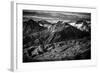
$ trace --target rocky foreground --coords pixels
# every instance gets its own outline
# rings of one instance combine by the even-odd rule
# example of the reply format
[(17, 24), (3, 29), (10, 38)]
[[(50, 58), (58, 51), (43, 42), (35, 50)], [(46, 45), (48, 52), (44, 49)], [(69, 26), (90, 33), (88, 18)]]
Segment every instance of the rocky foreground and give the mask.
[(85, 37), (84, 39), (74, 40), (70, 40), (65, 42), (61, 42), (50, 44), (48, 44), (44, 46), (46, 48), (44, 49), (40, 48), (43, 46), (32, 46), (27, 49), (28, 48), (24, 49), (24, 60), (27, 62), (32, 61), (30, 62), (43, 61), (49, 61), (64, 60), (73, 60), (77, 59), (75, 60), (86, 59), (90, 59), (90, 54), (91, 56), (90, 50), (91, 52), (90, 45), (91, 47), (90, 42), (89, 40), (85, 40)]

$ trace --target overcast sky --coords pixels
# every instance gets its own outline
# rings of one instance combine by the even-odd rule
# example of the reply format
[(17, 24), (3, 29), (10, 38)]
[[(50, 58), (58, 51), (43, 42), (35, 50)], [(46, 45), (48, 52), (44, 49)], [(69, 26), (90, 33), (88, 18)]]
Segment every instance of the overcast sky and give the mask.
[(90, 19), (91, 18), (91, 14), (89, 13), (85, 13), (71, 12), (63, 12), (57, 11), (59, 12), (55, 11), (50, 11), (36, 10), (23, 10), (23, 16), (26, 17), (30, 17), (34, 19), (41, 20), (42, 19), (50, 21), (56, 21), (61, 20), (68, 21), (73, 20), (73, 21), (77, 20), (81, 18), (86, 18)]

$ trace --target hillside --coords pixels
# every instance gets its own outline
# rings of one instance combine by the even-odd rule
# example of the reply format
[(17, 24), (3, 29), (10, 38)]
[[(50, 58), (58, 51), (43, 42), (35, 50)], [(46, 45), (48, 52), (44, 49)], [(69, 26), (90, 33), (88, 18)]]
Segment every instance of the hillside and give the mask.
[[(81, 59), (88, 59), (92, 58), (90, 56), (90, 49), (91, 51), (90, 47), (91, 43), (90, 39), (91, 33), (90, 35), (91, 31), (81, 30), (78, 28), (69, 24), (70, 23), (63, 23), (62, 21), (58, 21), (58, 22), (53, 24), (47, 21), (35, 21), (31, 19), (29, 20), (27, 22), (23, 22), (23, 28), (24, 26), (23, 33), (24, 31), (23, 36), (24, 36), (23, 41), (23, 62), (43, 61), (62, 60), (72, 60), (76, 59), (74, 60)], [(84, 26), (86, 26), (85, 24)]]

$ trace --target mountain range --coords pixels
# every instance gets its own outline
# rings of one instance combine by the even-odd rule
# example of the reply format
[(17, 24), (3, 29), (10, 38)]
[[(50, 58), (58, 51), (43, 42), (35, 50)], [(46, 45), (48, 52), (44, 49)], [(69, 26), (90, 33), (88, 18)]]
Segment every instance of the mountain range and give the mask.
[[(73, 26), (69, 24), (71, 23), (64, 22), (63, 24), (63, 21), (58, 21), (57, 23), (51, 24), (50, 22), (46, 21), (35, 21), (31, 19), (29, 21), (25, 22), (23, 22), (23, 33), (24, 31), (23, 36), (24, 36), (23, 40), (24, 38), (24, 43), (28, 43), (31, 42), (31, 44), (38, 45), (42, 43), (43, 44), (48, 44), (56, 42), (63, 41), (71, 39), (77, 39), (87, 37), (91, 35), (90, 28), (90, 27), (86, 21), (77, 21), (76, 24)], [(75, 25), (77, 25), (81, 25), (79, 24), (83, 25), (79, 28)], [(84, 31), (83, 29), (84, 27)], [(31, 41), (32, 40), (34, 41)]]
[(61, 21), (55, 22), (57, 23), (52, 23), (45, 20), (42, 20), (36, 21), (32, 19), (28, 19), (28, 21), (23, 21), (23, 62), (31, 62), (40, 61), (59, 60), (65, 60), (82, 59), (90, 59), (91, 55), (91, 49), (90, 51), (91, 42), (90, 44), (91, 36), (91, 24), (89, 20), (82, 19), (75, 22), (71, 23)]

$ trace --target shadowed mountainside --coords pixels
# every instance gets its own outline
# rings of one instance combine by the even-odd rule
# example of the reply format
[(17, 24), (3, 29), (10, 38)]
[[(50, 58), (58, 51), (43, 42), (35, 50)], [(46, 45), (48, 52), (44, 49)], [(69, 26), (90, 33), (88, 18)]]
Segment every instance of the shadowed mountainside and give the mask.
[[(91, 43), (90, 45), (91, 41), (91, 34), (90, 27), (86, 25), (88, 25), (88, 24), (85, 20), (83, 21), (77, 21), (77, 24), (80, 23), (84, 24), (82, 25), (81, 29), (77, 29), (79, 28), (73, 26), (66, 22), (66, 23), (61, 22), (63, 21), (58, 21), (58, 22), (53, 24), (47, 21), (35, 21), (31, 19), (30, 20), (23, 22), (23, 62), (28, 62), (45, 61), (49, 61), (66, 60), (73, 60), (86, 59), (90, 59), (91, 57), (91, 48), (90, 50)], [(84, 30), (80, 30), (83, 28), (83, 26), (87, 28), (84, 28)]]

